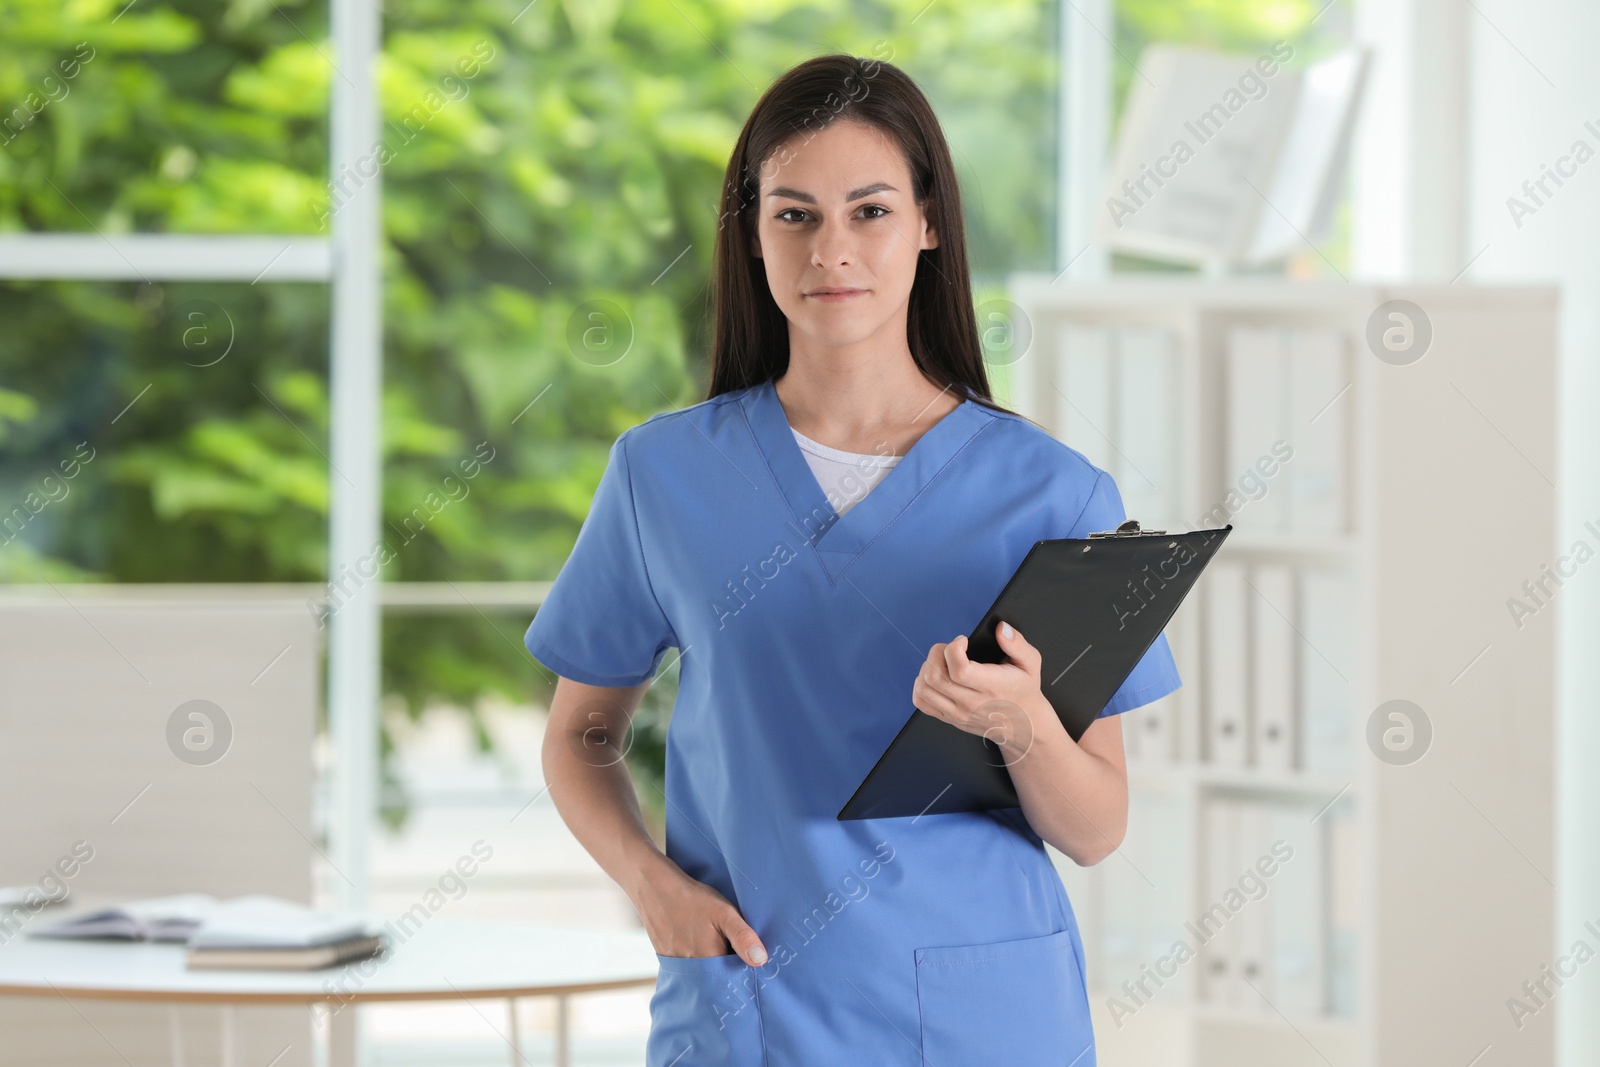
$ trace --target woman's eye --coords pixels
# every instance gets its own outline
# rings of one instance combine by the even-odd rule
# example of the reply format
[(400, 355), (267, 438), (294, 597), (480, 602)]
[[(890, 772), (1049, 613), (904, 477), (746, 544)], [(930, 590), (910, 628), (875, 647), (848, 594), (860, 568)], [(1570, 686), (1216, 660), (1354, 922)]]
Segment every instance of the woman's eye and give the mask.
[[(790, 208), (780, 212), (774, 217), (780, 221), (792, 223), (806, 221), (803, 219), (786, 217), (792, 215), (807, 215), (802, 209)], [(859, 210), (863, 212), (877, 212), (878, 214), (865, 215), (864, 217), (870, 219), (884, 218), (890, 211), (881, 205), (869, 204)]]

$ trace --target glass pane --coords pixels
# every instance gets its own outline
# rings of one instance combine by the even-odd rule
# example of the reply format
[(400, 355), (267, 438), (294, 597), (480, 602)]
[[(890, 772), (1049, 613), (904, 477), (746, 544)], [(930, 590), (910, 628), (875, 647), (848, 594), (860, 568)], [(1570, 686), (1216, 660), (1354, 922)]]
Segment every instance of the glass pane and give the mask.
[(902, 66), (927, 94), (949, 142), (962, 191), (970, 262), (976, 284), (999, 284), (1012, 271), (1052, 270), (1056, 265), (1057, 153), (1059, 78), (1057, 16), (1062, 6), (1055, 3), (1012, 3), (1002, 4), (961, 3), (946, 10), (942, 19), (934, 19), (941, 5), (929, 6), (908, 30), (884, 35), (882, 57)]
[(54, 0), (0, 0), (0, 231), (243, 233), (322, 233), (316, 205), (326, 197), (328, 91), (332, 69), (325, 0), (272, 3), (59, 3)]
[[(492, 794), (496, 803), (511, 803), (508, 821), (531, 800), (549, 807), (536, 757), (531, 761), (496, 751), (495, 738), (505, 732), (526, 730), (522, 715), (538, 718), (537, 736), (542, 736), (544, 707), (554, 689), (555, 677), (531, 661), (521, 642), (533, 609), (463, 607), (421, 610), (393, 606), (385, 610), (383, 676), (385, 734), (395, 756), (387, 763), (380, 807), (387, 828), (398, 832), (439, 795), (453, 795), (450, 781), (426, 769), (426, 754), (414, 757), (424, 762), (414, 765), (402, 750), (426, 723), (459, 714), (472, 747), (483, 757), (467, 792)], [(664, 822), (663, 776), (666, 728), (677, 686), (677, 658), (670, 654), (636, 714), (619, 754), (632, 770), (645, 818), (659, 840)]]
[(321, 581), (325, 572), (327, 528), (327, 286), (320, 285), (0, 282), (0, 288), (0, 462), (0, 581), (198, 582), (203, 581)]

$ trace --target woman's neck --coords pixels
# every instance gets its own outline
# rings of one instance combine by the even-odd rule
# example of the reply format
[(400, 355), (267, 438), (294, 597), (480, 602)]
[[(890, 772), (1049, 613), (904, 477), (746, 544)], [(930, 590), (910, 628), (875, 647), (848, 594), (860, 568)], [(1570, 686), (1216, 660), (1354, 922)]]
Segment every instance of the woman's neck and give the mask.
[(922, 375), (907, 349), (896, 358), (850, 359), (792, 353), (787, 371), (774, 386), (792, 429), (818, 442), (847, 452), (903, 454), (925, 432), (961, 403), (963, 397), (953, 388), (940, 389)]

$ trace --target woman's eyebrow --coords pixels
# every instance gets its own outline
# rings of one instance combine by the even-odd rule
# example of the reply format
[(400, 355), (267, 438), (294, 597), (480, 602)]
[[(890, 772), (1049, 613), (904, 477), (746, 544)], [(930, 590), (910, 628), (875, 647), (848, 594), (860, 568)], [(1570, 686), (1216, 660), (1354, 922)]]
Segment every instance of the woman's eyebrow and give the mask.
[[(816, 198), (809, 194), (789, 187), (777, 187), (767, 193), (768, 197), (788, 198), (811, 204), (817, 204)], [(895, 187), (884, 182), (877, 182), (852, 191), (847, 196), (847, 202), (867, 197), (879, 192), (890, 191), (898, 191)]]

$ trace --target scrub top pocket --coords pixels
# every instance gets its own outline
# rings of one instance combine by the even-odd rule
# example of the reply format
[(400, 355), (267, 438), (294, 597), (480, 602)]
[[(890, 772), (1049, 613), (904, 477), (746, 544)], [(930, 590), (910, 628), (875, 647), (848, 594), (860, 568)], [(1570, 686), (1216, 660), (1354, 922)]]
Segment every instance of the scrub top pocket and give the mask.
[(973, 945), (918, 948), (915, 957), (924, 1067), (979, 1067), (986, 1064), (1005, 1064), (1009, 1067), (1094, 1067), (1096, 1060), (1087, 998), (1074, 931), (1067, 929), (1043, 936)]
[(758, 972), (735, 954), (706, 957), (671, 957), (658, 954), (658, 979), (650, 1005), (652, 1021), (646, 1052), (646, 1067), (699, 1067), (754, 1067), (764, 1060), (757, 994)]

